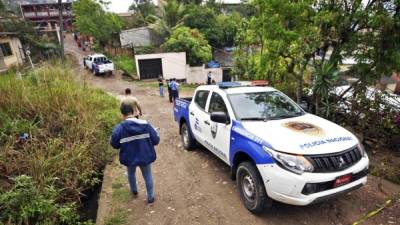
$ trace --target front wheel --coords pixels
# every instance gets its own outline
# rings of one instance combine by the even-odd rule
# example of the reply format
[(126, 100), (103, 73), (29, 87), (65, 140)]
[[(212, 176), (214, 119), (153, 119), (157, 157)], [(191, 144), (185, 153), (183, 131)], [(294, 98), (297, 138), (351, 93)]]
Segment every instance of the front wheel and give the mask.
[(239, 164), (237, 171), (237, 184), (239, 191), (241, 199), (246, 208), (252, 213), (256, 214), (261, 213), (265, 209), (271, 206), (272, 200), (268, 197), (261, 177), (256, 166), (252, 163), (248, 161)]
[(183, 147), (187, 150), (192, 150), (196, 145), (196, 141), (192, 136), (190, 133), (189, 128), (186, 122), (181, 125), (181, 138), (183, 145)]

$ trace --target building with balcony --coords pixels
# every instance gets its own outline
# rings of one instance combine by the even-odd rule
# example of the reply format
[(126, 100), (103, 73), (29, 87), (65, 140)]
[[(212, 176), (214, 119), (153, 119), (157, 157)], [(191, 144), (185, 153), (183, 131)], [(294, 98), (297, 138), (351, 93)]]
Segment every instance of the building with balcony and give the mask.
[[(34, 23), (38, 29), (45, 31), (55, 31), (59, 25), (59, 4), (55, 2), (53, 3), (24, 3), (20, 4), (20, 7), (23, 18)], [(72, 11), (72, 1), (63, 2), (63, 12), (64, 26), (65, 30), (72, 30), (72, 17), (73, 19)]]

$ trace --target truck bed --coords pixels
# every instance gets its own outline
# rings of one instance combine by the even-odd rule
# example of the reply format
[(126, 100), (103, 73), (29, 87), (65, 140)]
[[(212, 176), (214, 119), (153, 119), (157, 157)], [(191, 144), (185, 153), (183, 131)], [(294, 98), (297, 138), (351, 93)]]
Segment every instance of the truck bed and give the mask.
[(179, 98), (175, 100), (174, 109), (174, 118), (176, 122), (180, 122), (180, 121), (182, 118), (186, 120), (188, 123), (189, 119), (189, 106), (192, 100), (192, 97), (188, 97), (186, 98)]

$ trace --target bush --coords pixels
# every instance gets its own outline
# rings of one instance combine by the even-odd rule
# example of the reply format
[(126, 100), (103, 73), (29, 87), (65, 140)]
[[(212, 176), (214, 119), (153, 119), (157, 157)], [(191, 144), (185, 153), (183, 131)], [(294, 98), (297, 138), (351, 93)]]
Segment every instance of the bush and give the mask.
[[(0, 210), (1, 208), (0, 220), (9, 224), (42, 224), (46, 225), (59, 224), (80, 224), (79, 220), (79, 216), (76, 211), (76, 207), (75, 203), (60, 204), (56, 203), (57, 197), (60, 190), (58, 190), (51, 184), (45, 186), (41, 191), (31, 177), (23, 175), (13, 179), (14, 185), (12, 189), (0, 195)], [(84, 224), (90, 224), (89, 222)]]
[(211, 50), (211, 46), (209, 45), (207, 41), (199, 30), (195, 29), (191, 29), (187, 27), (181, 27), (175, 28), (167, 41), (161, 47), (167, 52), (186, 52), (187, 63), (191, 65), (199, 65), (203, 64), (208, 61), (212, 58)]
[[(14, 192), (19, 190), (11, 178), (21, 175), (27, 175), (31, 177), (38, 194), (36, 200), (41, 199), (40, 194), (44, 195), (43, 199), (51, 199), (50, 205), (54, 203), (67, 203), (79, 201), (82, 192), (100, 181), (98, 177), (105, 165), (112, 157), (113, 153), (108, 143), (109, 136), (118, 116), (118, 102), (112, 97), (101, 91), (76, 84), (71, 75), (71, 71), (58, 65), (53, 66), (46, 65), (30, 72), (20, 81), (12, 74), (0, 77), (0, 193), (9, 191)], [(12, 218), (18, 221), (14, 214), (1, 214), (2, 223), (4, 218)], [(49, 194), (49, 180), (54, 181), (50, 184), (56, 191)], [(26, 141), (20, 138), (21, 134), (26, 134), (30, 137)], [(58, 210), (57, 206), (52, 212), (49, 219), (53, 219), (54, 212)], [(48, 215), (48, 211), (40, 211), (43, 215)], [(39, 215), (34, 218), (45, 218)], [(1, 207), (11, 207), (6, 205)]]
[(127, 56), (115, 56), (117, 57), (113, 57), (113, 61), (117, 69), (119, 69), (123, 71), (131, 76), (136, 75), (136, 66), (134, 58)]

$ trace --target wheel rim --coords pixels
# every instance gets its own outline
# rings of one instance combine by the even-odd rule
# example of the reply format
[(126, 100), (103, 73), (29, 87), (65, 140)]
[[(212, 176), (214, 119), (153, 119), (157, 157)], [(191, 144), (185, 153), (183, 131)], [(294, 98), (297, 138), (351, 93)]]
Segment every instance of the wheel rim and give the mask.
[(182, 129), (183, 144), (186, 146), (188, 146), (189, 141), (188, 130), (187, 131), (186, 127), (185, 125)]
[(242, 187), (243, 193), (245, 198), (250, 201), (254, 201), (256, 193), (256, 190), (254, 182), (252, 177), (248, 174), (246, 174), (243, 178), (242, 183)]

